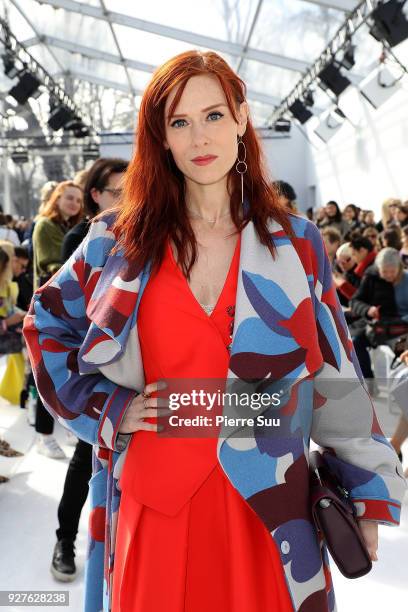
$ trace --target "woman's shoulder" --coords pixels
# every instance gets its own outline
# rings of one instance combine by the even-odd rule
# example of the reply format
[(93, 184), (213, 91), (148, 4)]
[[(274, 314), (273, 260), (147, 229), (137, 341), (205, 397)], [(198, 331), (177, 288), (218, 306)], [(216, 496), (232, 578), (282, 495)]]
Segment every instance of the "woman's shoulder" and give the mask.
[(40, 231), (46, 231), (53, 232), (58, 231), (58, 224), (49, 218), (44, 216), (39, 216), (35, 222), (33, 233), (34, 234), (38, 233)]

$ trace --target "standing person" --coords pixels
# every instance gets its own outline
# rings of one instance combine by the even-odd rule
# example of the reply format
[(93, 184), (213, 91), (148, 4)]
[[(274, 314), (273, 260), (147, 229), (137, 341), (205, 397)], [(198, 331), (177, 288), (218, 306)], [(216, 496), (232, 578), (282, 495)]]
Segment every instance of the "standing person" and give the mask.
[[(82, 216), (83, 210), (83, 193), (79, 186), (70, 181), (65, 181), (58, 184), (54, 189), (49, 199), (42, 209), (42, 213), (37, 218), (32, 236), (33, 246), (33, 261), (34, 291), (42, 285), (61, 267), (62, 261), (61, 249), (65, 234), (78, 223)], [(56, 459), (65, 458), (65, 454), (53, 435), (54, 425), (54, 419), (45, 408), (39, 396), (37, 401), (35, 429), (38, 435), (37, 444), (37, 452)]]
[[(377, 523), (397, 524), (400, 499), (406, 487), (399, 459), (381, 431), (359, 369), (332, 281), (330, 266), (319, 231), (313, 223), (287, 211), (278, 201), (265, 170), (260, 144), (248, 112), (244, 83), (217, 53), (188, 50), (158, 68), (144, 92), (139, 111), (135, 152), (127, 172), (121, 209), (95, 219), (84, 242), (49, 284), (36, 291), (24, 328), (39, 390), (48, 408), (82, 438), (95, 445), (89, 556), (86, 577), (86, 610), (193, 612), (333, 611), (335, 603), (326, 550), (311, 519), (307, 449), (310, 437), (326, 450), (325, 455), (358, 509), (359, 525), (372, 559), (377, 559)], [(248, 381), (282, 389), (281, 407), (269, 407), (262, 412), (282, 418), (275, 435), (250, 425), (245, 437), (235, 428), (217, 437), (202, 428), (199, 437), (159, 436), (156, 418), (169, 412), (156, 395), (162, 379), (182, 381), (182, 388), (205, 390), (227, 379), (240, 385)], [(338, 384), (351, 378), (342, 400)], [(319, 408), (313, 413), (315, 384)]]
[[(75, 544), (81, 512), (88, 494), (88, 484), (92, 471), (92, 446), (84, 440), (79, 439), (68, 467), (61, 499), (58, 508), (58, 520), (59, 526), (56, 532), (57, 540), (54, 548), (51, 565), (51, 572), (56, 579), (66, 583), (76, 578), (75, 549)], [(62, 247), (62, 260), (66, 261), (80, 244), (88, 232), (90, 220), (97, 214), (114, 206), (121, 196), (123, 178), (128, 165), (127, 161), (117, 158), (100, 158), (87, 171), (87, 178), (84, 188), (84, 205), (86, 218), (75, 226), (65, 235)]]
[[(4, 334), (8, 329), (15, 329), (18, 325), (21, 333), (22, 322), (27, 311), (20, 310), (16, 305), (17, 301), (18, 289), (17, 285), (13, 281), (13, 271), (12, 264), (14, 257), (14, 246), (8, 241), (0, 240), (0, 334)], [(0, 438), (0, 456), (13, 457), (22, 456), (22, 453), (12, 448), (6, 440)], [(7, 399), (9, 399), (9, 394), (14, 390), (9, 388), (8, 384), (1, 381), (2, 386), (4, 383), (7, 390)], [(0, 484), (7, 482), (10, 478), (0, 475)], [(15, 357), (15, 355), (9, 354), (8, 359)], [(10, 347), (9, 340), (8, 342), (8, 350)], [(10, 365), (8, 361), (7, 367)]]

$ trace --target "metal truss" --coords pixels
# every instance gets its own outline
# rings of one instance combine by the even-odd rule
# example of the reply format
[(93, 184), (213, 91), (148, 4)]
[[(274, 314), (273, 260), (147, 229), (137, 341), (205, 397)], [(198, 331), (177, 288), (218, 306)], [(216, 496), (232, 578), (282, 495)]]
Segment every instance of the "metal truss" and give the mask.
[[(356, 31), (364, 24), (381, 0), (364, 0), (358, 4), (357, 8), (353, 12), (348, 15), (346, 20), (337, 32), (329, 44), (307, 72), (295, 86), (289, 94), (274, 111), (268, 121), (272, 124), (286, 113), (294, 102), (302, 97), (316, 80), (320, 72), (334, 59), (335, 55), (347, 45)], [(355, 75), (349, 75), (350, 80), (356, 82)]]
[(315, 4), (325, 8), (330, 8), (345, 12), (352, 12), (356, 7), (358, 3), (358, 0), (304, 0), (307, 2)]
[(261, 50), (247, 47), (243, 45), (202, 35), (140, 19), (127, 15), (111, 11), (105, 11), (101, 8), (73, 0), (35, 0), (40, 4), (51, 6), (57, 9), (61, 9), (97, 19), (113, 24), (129, 27), (164, 37), (186, 42), (195, 46), (206, 48), (225, 53), (233, 56), (255, 61), (288, 70), (299, 72), (305, 72), (311, 64), (299, 59), (291, 58)]
[[(77, 53), (91, 59), (99, 60), (117, 65), (125, 64), (128, 68), (151, 73), (156, 69), (156, 66), (124, 58), (123, 63), (117, 55), (105, 52), (89, 47), (68, 42), (68, 41), (48, 36), (43, 36), (37, 39), (37, 37), (24, 41), (24, 46), (29, 47), (38, 44), (46, 44), (47, 46), (60, 48), (72, 53)], [(130, 93), (129, 87), (123, 84), (83, 72), (81, 69), (68, 71), (73, 76), (110, 88)], [(252, 90), (248, 90), (247, 94), (249, 99), (273, 106), (279, 104), (280, 98), (271, 96)], [(134, 95), (142, 95), (141, 90), (133, 90)], [(58, 72), (58, 77), (68, 73), (62, 70)]]
[[(11, 31), (6, 21), (0, 16), (0, 42), (2, 42), (5, 48), (11, 52), (17, 61), (31, 73), (36, 76), (41, 83), (46, 87), (48, 92), (53, 98), (72, 111), (77, 117), (82, 119), (83, 114), (79, 109), (74, 102), (68, 95), (56, 82), (52, 77), (33, 57), (28, 51), (15, 37)], [(88, 120), (86, 127), (91, 127), (95, 130), (92, 120)]]

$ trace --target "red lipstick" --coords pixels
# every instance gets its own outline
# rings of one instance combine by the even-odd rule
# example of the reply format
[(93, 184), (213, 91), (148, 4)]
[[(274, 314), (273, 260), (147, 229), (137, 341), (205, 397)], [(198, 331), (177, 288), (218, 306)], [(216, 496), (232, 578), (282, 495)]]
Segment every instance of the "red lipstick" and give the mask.
[(216, 159), (217, 159), (217, 156), (212, 155), (208, 155), (206, 156), (199, 156), (191, 160), (194, 163), (201, 166), (206, 165), (212, 162)]

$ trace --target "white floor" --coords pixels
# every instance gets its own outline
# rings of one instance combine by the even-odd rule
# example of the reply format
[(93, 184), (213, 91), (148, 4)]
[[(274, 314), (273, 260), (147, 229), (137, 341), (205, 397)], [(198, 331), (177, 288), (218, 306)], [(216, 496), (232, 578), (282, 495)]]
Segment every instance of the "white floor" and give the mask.
[[(0, 436), (5, 438), (13, 447), (25, 453), (22, 458), (0, 458), (0, 473), (11, 478), (9, 482), (0, 486), (0, 590), (60, 590), (69, 591), (69, 606), (62, 609), (77, 612), (83, 610), (83, 572), (87, 538), (86, 533), (89, 508), (87, 503), (82, 514), (77, 543), (77, 562), (79, 573), (77, 580), (67, 585), (54, 580), (49, 569), (57, 525), (57, 507), (62, 491), (68, 460), (52, 460), (37, 454), (34, 445), (34, 429), (27, 424), (25, 411), (0, 399)], [(403, 506), (402, 525), (398, 528), (380, 527), (379, 560), (370, 574), (355, 581), (343, 579), (332, 562), (335, 588), (339, 612), (355, 612), (364, 609), (374, 612), (389, 610), (393, 612), (408, 610), (408, 498)], [(398, 417), (389, 413), (384, 401), (377, 401), (377, 411), (385, 433), (390, 436)], [(73, 448), (65, 445), (65, 431), (57, 425), (56, 435), (67, 454), (72, 455)], [(7, 606), (7, 612), (20, 611), (20, 607)], [(43, 607), (27, 606), (26, 610), (39, 610)], [(408, 445), (405, 454), (408, 459)]]

